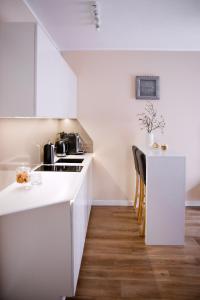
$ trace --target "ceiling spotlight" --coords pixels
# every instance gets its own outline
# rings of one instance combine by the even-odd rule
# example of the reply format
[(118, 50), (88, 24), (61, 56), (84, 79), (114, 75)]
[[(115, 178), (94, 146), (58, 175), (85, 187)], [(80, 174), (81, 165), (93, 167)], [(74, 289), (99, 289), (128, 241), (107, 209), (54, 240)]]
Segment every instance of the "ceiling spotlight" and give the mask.
[(94, 24), (97, 31), (98, 30), (99, 32), (100, 28), (100, 19), (99, 8), (99, 4), (98, 2), (94, 0), (95, 1), (91, 1), (91, 10), (93, 17)]

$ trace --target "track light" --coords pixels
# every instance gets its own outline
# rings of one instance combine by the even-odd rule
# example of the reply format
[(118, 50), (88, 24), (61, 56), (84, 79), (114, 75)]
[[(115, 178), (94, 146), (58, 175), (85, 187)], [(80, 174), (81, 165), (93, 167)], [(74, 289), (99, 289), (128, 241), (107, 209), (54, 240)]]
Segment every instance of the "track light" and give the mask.
[(98, 30), (99, 32), (100, 28), (100, 20), (99, 9), (99, 5), (97, 1), (92, 1), (91, 4), (91, 10), (93, 17), (94, 23), (96, 30)]

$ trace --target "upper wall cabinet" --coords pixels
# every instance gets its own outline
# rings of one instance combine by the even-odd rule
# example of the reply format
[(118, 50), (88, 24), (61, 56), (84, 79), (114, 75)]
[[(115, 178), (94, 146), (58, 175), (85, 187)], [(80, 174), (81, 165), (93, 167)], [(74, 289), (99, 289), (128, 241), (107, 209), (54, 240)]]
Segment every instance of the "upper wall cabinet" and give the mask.
[(38, 25), (31, 23), (0, 23), (0, 117), (34, 117), (65, 118), (77, 118), (77, 80), (75, 75), (59, 52), (54, 46), (48, 37)]

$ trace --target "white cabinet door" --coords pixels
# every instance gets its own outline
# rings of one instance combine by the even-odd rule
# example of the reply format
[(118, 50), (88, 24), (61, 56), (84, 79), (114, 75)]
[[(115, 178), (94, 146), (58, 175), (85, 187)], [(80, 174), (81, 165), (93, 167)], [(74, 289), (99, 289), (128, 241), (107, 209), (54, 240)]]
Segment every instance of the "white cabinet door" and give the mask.
[(0, 117), (14, 117), (35, 116), (35, 103), (34, 99), (35, 87), (35, 53), (34, 49), (35, 41), (35, 24), (29, 23), (23, 24), (25, 23), (0, 23)]
[(73, 260), (74, 292), (75, 293), (81, 263), (83, 252), (87, 227), (88, 216), (87, 201), (87, 177), (86, 177), (78, 194), (73, 204), (73, 217), (72, 215), (73, 223), (73, 251), (72, 249), (73, 255)]
[(75, 75), (68, 65), (67, 63), (52, 43), (47, 35), (43, 31), (38, 25), (37, 27), (37, 49), (36, 76), (37, 80), (36, 91), (36, 115), (39, 117), (66, 118), (76, 118), (77, 116), (76, 110), (77, 100), (77, 80)]
[(36, 107), (36, 115), (40, 117), (67, 118), (77, 118), (77, 79), (75, 75), (64, 59), (59, 52), (52, 43), (47, 35), (43, 31), (38, 25), (37, 27), (37, 58), (36, 67), (37, 71), (36, 76), (37, 80)]
[(78, 279), (81, 263), (84, 247), (88, 224), (91, 205), (91, 195), (90, 193), (91, 189), (90, 187), (92, 183), (91, 178), (92, 180), (92, 173), (91, 175), (92, 170), (90, 165), (80, 190), (73, 203), (72, 208), (72, 231), (73, 239), (72, 237), (73, 243), (72, 249), (73, 257), (73, 263), (74, 295), (75, 293)]
[(59, 75), (60, 81), (59, 85), (60, 93), (60, 104), (63, 112), (65, 112), (65, 113), (64, 117), (71, 118), (77, 118), (77, 78), (76, 76), (62, 56), (60, 54), (59, 61)]
[(56, 48), (52, 44), (49, 39), (40, 27), (38, 25), (37, 30), (37, 35), (36, 58), (37, 56), (36, 63), (36, 115), (42, 117), (57, 117), (59, 114), (59, 109), (58, 90), (57, 85), (58, 87), (58, 70), (57, 59), (58, 55)]

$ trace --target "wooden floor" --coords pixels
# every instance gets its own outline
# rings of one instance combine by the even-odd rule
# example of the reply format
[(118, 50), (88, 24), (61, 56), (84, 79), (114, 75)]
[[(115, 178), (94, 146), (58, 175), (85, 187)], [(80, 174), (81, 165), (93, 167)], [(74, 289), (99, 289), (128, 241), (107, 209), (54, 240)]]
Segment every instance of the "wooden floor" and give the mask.
[(155, 300), (159, 299), (166, 300), (200, 300), (200, 210), (190, 208), (186, 210), (186, 243), (184, 247), (175, 247), (145, 246), (144, 241), (138, 234), (138, 227), (132, 207), (93, 207), (91, 214), (89, 226), (80, 275), (75, 299), (102, 300), (134, 299)]

